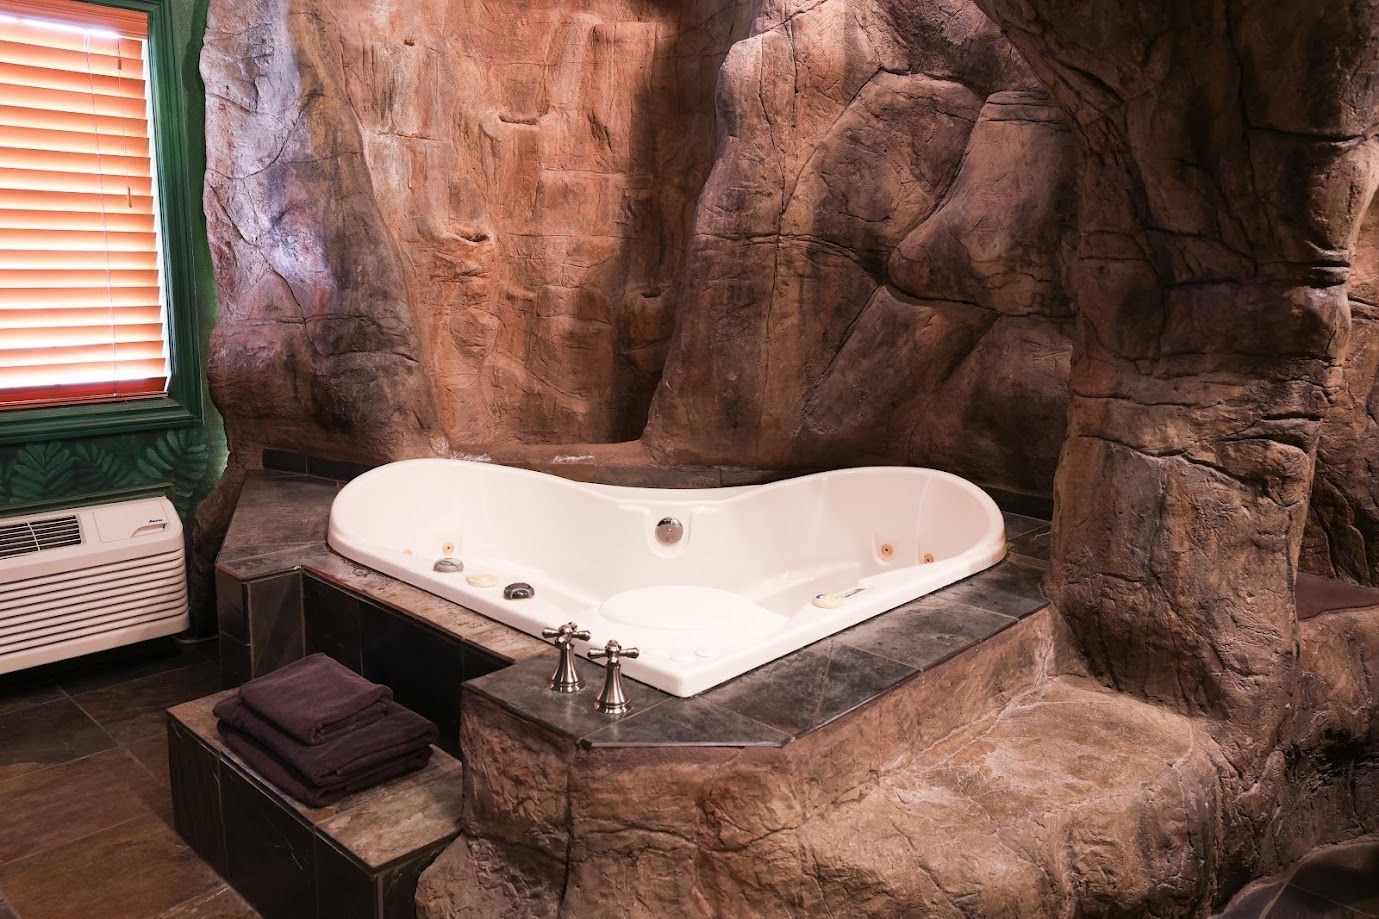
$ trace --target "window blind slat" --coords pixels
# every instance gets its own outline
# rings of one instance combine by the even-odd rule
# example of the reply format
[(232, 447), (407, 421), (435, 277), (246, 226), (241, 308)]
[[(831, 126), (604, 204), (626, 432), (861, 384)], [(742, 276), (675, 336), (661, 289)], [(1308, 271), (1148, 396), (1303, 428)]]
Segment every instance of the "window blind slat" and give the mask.
[(151, 175), (151, 164), (147, 156), (127, 156), (114, 153), (74, 153), (0, 146), (0, 168), (49, 172), (71, 172), (86, 175), (95, 173), (110, 177), (129, 177), (146, 178)]
[(156, 322), (143, 324), (129, 323), (125, 324), (36, 328), (24, 330), (7, 330), (0, 348), (0, 361), (5, 351), (55, 347), (97, 345), (111, 341), (126, 344), (139, 343), (156, 345), (161, 354), (162, 342), (162, 325)]
[(145, 232), (125, 232), (95, 228), (91, 230), (22, 229), (6, 228), (0, 221), (0, 251), (77, 252), (91, 252), (156, 253), (156, 235), (151, 229)]
[(70, 271), (87, 271), (110, 270), (126, 271), (157, 270), (157, 253), (151, 252), (106, 251), (102, 252), (60, 251), (29, 251), (0, 249), (0, 270), (15, 269), (23, 270)]
[(6, 209), (0, 201), (0, 231), (11, 230), (48, 231), (93, 231), (125, 233), (155, 234), (156, 224), (152, 213), (116, 213)]
[(0, 124), (0, 147), (16, 148), (57, 153), (74, 153), (115, 155), (147, 159), (149, 154), (149, 139), (145, 136), (127, 136), (116, 134), (104, 134), (93, 131), (76, 131), (18, 127)]
[(145, 54), (146, 16), (140, 12), (66, 0), (0, 0), (0, 409), (53, 403), (159, 395), (166, 391), (168, 371), (159, 235), (148, 114)]
[(0, 346), (0, 373), (7, 369), (42, 367), (57, 365), (78, 366), (114, 362), (121, 363), (128, 361), (140, 363), (162, 359), (162, 342), (125, 342), (113, 341), (108, 343), (81, 345), (56, 345), (48, 347), (24, 348)]
[(27, 288), (49, 286), (100, 289), (127, 287), (145, 288), (158, 285), (158, 271), (121, 270), (117, 271), (77, 270), (59, 272), (48, 270), (14, 269), (0, 269), (0, 290), (8, 288)]
[(61, 310), (61, 316), (55, 316), (53, 310), (36, 310), (8, 309), (0, 310), (0, 330), (54, 329), (69, 325), (74, 328), (119, 327), (130, 325), (141, 325), (146, 326), (160, 322), (162, 309), (156, 304), (136, 307), (132, 306), (105, 309), (97, 308), (74, 308)]
[(0, 314), (7, 310), (50, 310), (58, 318), (67, 315), (65, 310), (102, 307), (107, 308), (140, 307), (159, 304), (161, 300), (161, 291), (155, 287), (126, 286), (118, 287), (107, 285), (85, 288), (54, 286), (41, 288), (10, 287), (0, 299)]
[(145, 115), (145, 102), (142, 98), (119, 96), (112, 96), (13, 84), (5, 84), (4, 99), (6, 105), (35, 109), (46, 109), (70, 113), (109, 116), (137, 119)]
[(0, 199), (5, 207), (62, 212), (80, 212), (94, 214), (111, 213), (153, 215), (153, 200), (151, 195), (131, 195), (122, 189), (119, 193), (109, 194), (53, 191), (32, 189), (5, 188), (1, 182), (0, 189), (5, 192)]
[(138, 196), (152, 198), (152, 183), (150, 178), (141, 177), (109, 176), (96, 173), (56, 172), (40, 170), (25, 170), (0, 167), (0, 194), (5, 194), (9, 190), (24, 191), (80, 192), (90, 194)]
[(0, 366), (0, 389), (11, 387), (22, 388), (98, 383), (109, 385), (121, 380), (136, 380), (157, 378), (165, 375), (165, 362), (160, 358), (135, 361), (117, 361), (112, 356), (101, 361), (81, 362), (32, 367), (22, 366)]
[(142, 76), (128, 75), (110, 76), (89, 71), (75, 71), (7, 62), (0, 58), (0, 81), (10, 87), (23, 87), (80, 93), (89, 96), (107, 97), (143, 101), (145, 94)]
[(148, 126), (142, 110), (137, 116), (125, 116), (95, 113), (90, 111), (70, 112), (28, 107), (14, 104), (6, 97), (0, 101), (0, 124), (17, 128), (34, 128), (136, 137), (149, 137)]
[(30, 387), (13, 387), (3, 388), (6, 400), (5, 408), (24, 408), (55, 404), (74, 404), (156, 396), (166, 391), (166, 376), (150, 379), (138, 380)]
[(127, 77), (142, 79), (144, 75), (143, 60), (136, 54), (132, 55), (60, 48), (24, 40), (27, 36), (0, 29), (0, 62), (12, 64), (81, 73), (87, 72), (106, 77)]

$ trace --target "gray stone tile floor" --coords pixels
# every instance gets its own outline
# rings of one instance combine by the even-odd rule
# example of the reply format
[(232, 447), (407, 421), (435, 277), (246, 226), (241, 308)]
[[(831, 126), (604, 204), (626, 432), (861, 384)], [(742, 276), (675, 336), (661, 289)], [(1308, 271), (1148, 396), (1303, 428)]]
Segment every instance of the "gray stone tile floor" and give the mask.
[(164, 709), (209, 694), (219, 688), (213, 641), (188, 646), (166, 639), (0, 678), (0, 919), (164, 919), (198, 916), (238, 919), (258, 916), (174, 831), (168, 775)]

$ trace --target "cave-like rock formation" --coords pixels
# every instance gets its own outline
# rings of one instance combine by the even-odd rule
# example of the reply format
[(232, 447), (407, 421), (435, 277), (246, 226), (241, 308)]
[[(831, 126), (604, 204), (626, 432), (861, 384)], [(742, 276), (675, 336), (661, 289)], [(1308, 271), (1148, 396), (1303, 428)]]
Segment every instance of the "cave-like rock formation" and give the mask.
[(1365, 584), (1379, 584), (1379, 205), (1372, 203), (1363, 221), (1352, 262), (1348, 290), (1352, 325), (1339, 388), (1321, 431), (1302, 563), (1308, 570)]
[(968, 3), (897, 3), (890, 0), (831, 0), (762, 13), (725, 61), (720, 84), (721, 147), (700, 202), (685, 272), (679, 324), (643, 442), (669, 461), (779, 466), (906, 461), (938, 465), (1004, 485), (1047, 490), (1062, 433), (1071, 317), (1062, 279), (1074, 211), (1071, 131), (988, 20)]
[(1372, 136), (1379, 121), (1379, 20), (1369, 4), (1301, 9), (1246, 3), (1193, 4), (1159, 0), (1093, 5), (1055, 0), (981, 0), (1077, 124), (1083, 143), (1080, 244), (1074, 285), (1079, 325), (1073, 354), (1068, 436), (1058, 470), (1054, 554), (1048, 588), (1093, 670), (1114, 687), (1219, 719), (1244, 767), (1256, 752), (1274, 750), (1294, 689), (1297, 641), (1293, 586), (1321, 424), (1336, 390), (1350, 322), (1346, 285), (1351, 254), (1379, 175)]
[(259, 0), (212, 4), (202, 68), (208, 94), (209, 163), (206, 200), (224, 309), (210, 366), (216, 399), (229, 410), (233, 444), (245, 454), (267, 442), (376, 459), (511, 441), (610, 441), (636, 438), (664, 360), (691, 215), (714, 150), (713, 85), (724, 54), (746, 26), (745, 4), (716, 0), (685, 2), (590, 0), (584, 2), (423, 4)]
[(203, 61), (212, 141), (207, 196), (225, 311), (216, 334), (211, 374), (242, 461), (266, 443), (378, 459), (430, 452), (476, 453), (514, 442), (577, 443), (628, 440), (643, 434), (653, 389), (661, 391), (644, 443), (664, 461), (778, 467), (904, 460), (945, 466), (997, 483), (1047, 492), (1061, 435), (1071, 316), (1062, 279), (1075, 215), (1069, 127), (992, 24), (970, 4), (829, 0), (813, 4), (557, 2), (511, 11), (475, 1), (446, 8), (261, 0), (213, 6)]
[[(210, 97), (208, 200), (223, 312), (214, 343), (212, 382), (241, 465), (268, 444), (373, 461), (422, 453), (503, 455), (514, 444), (574, 445), (597, 459), (600, 444), (636, 439), (637, 455), (662, 464), (794, 467), (894, 461), (941, 466), (987, 483), (1045, 493), (1056, 484), (1055, 550), (1048, 583), (1057, 607), (1019, 653), (1025, 684), (1005, 687), (991, 670), (870, 717), (771, 757), (594, 762), (474, 714), (470, 833), (440, 864), (423, 896), (432, 913), (593, 909), (599, 889), (620, 885), (646, 915), (673, 901), (707, 914), (817, 913), (847, 903), (873, 915), (1202, 914), (1247, 877), (1287, 862), (1299, 846), (1377, 827), (1372, 612), (1298, 625), (1293, 591), (1297, 566), (1379, 582), (1379, 216), (1374, 209), (1379, 20), (1374, 4), (1031, 0), (550, 0), (528, 5), (215, 0), (202, 65)], [(820, 792), (808, 758), (871, 745), (879, 758)], [(616, 765), (647, 818), (607, 818), (602, 782)], [(947, 741), (906, 720), (970, 689)], [(882, 848), (853, 846), (858, 827), (894, 831)], [(1104, 808), (1076, 806), (1087, 787), (1113, 788)], [(1091, 737), (1105, 738), (1109, 771), (1095, 772)], [(962, 860), (944, 834), (969, 842), (978, 860)], [(617, 873), (635, 850), (646, 873)], [(506, 776), (525, 756), (537, 773)]]
[[(265, 443), (370, 460), (434, 453), (506, 455), (514, 443), (580, 444), (640, 439), (650, 462), (789, 468), (883, 461), (936, 465), (992, 484), (1048, 494), (1066, 426), (1079, 171), (1073, 126), (992, 23), (968, 1), (834, 0), (802, 4), (709, 0), (688, 4), (591, 0), (526, 5), (520, 16), (480, 1), (431, 6), (258, 0), (212, 4), (203, 64), (209, 97), (208, 206), (223, 308), (210, 361), (215, 394), (230, 427), (235, 466), (254, 464)], [(1373, 486), (1377, 338), (1372, 331), (1378, 218), (1366, 224), (1350, 287), (1356, 329), (1323, 431), (1304, 565), (1359, 581), (1379, 580), (1379, 502)]]
[(250, 450), (265, 437), (296, 435), (329, 445), (381, 441), (397, 452), (424, 450), (437, 419), (432, 386), (415, 358), (415, 334), (400, 254), (374, 196), (360, 129), (350, 112), (338, 57), (318, 11), (290, 9), (287, 3), (262, 0), (243, 4), (216, 4), (201, 61), (208, 94), (208, 163), (205, 201), (221, 311), (211, 343), (209, 370), (214, 398), (230, 412), (225, 421), (232, 451)]

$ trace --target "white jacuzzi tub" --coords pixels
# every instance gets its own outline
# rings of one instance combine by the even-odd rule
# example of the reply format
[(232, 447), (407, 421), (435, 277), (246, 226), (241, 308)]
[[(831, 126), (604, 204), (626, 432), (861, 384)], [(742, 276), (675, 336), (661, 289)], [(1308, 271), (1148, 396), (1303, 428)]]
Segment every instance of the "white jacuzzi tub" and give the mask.
[[(571, 620), (592, 633), (580, 653), (613, 639), (642, 651), (636, 660), (623, 659), (625, 674), (678, 696), (693, 695), (816, 641), (993, 565), (1006, 554), (1003, 519), (994, 502), (974, 484), (940, 471), (902, 467), (858, 468), (821, 473), (765, 485), (693, 490), (615, 487), (582, 483), (517, 468), (447, 459), (396, 462), (370, 471), (344, 486), (330, 509), (329, 544), (340, 554), (533, 635)], [(669, 546), (658, 539), (658, 521), (678, 519), (683, 536)], [(504, 586), (523, 581), (535, 589), (529, 599), (504, 599)], [(432, 567), (443, 556), (462, 560), (463, 573), (437, 573)], [(472, 586), (469, 578), (494, 577), (493, 587)]]

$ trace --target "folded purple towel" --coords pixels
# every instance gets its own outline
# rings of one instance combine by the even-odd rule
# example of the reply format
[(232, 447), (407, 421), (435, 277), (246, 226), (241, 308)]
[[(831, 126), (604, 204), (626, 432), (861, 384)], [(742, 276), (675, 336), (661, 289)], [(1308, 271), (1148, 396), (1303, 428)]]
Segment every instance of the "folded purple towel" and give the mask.
[(314, 807), (322, 807), (337, 802), (343, 798), (423, 768), (429, 760), (432, 752), (430, 747), (380, 765), (369, 771), (352, 778), (349, 782), (327, 788), (312, 785), (246, 735), (223, 722), (217, 725), (226, 745), (252, 769), (271, 784), (305, 804)]
[(358, 729), (382, 718), (387, 709), (379, 704), (392, 698), (391, 690), (367, 680), (322, 653), (316, 653), (264, 676), (245, 683), (240, 690), (240, 696), (246, 705), (285, 733), (308, 745), (319, 744), (336, 734)]
[(346, 733), (338, 733), (321, 743), (313, 745), (302, 744), (248, 707), (237, 695), (218, 702), (213, 711), (216, 717), (252, 740), (299, 775), (309, 784), (324, 786), (346, 782), (379, 766), (428, 747), (438, 736), (437, 728), (432, 722), (392, 701), (381, 703), (386, 709), (385, 716), (371, 724)]

